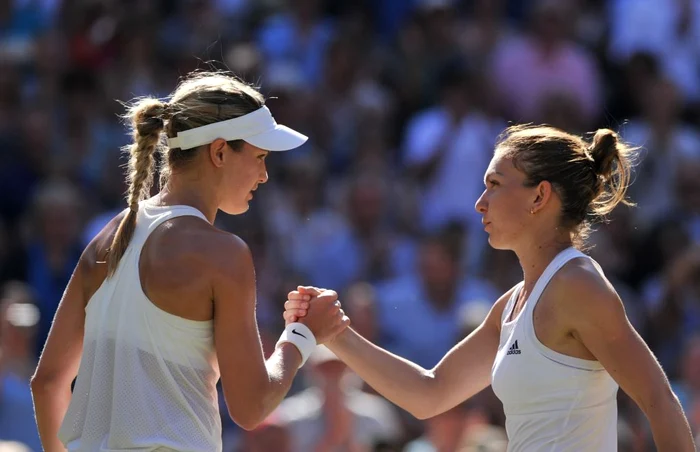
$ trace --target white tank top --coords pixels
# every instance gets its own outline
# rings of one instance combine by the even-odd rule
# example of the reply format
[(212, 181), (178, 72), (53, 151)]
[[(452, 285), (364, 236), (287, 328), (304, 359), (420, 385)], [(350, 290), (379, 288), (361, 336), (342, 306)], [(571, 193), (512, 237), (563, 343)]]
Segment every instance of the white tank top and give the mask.
[[(542, 344), (534, 334), (533, 311), (541, 295), (556, 272), (566, 263), (572, 259), (581, 257), (590, 258), (573, 247), (559, 253), (548, 266), (536, 283), (523, 308), (516, 318), (508, 321), (522, 287), (522, 282), (517, 286), (504, 309), (499, 347), (492, 370), (492, 389), (504, 405), (509, 452), (613, 452), (617, 450), (617, 408), (616, 397), (618, 386), (599, 362), (567, 356), (552, 350)], [(601, 273), (600, 267), (591, 259)]]
[(197, 216), (207, 221), (201, 212), (189, 206), (153, 207), (142, 201), (138, 212), (135, 233), (113, 276), (105, 280), (91, 298), (86, 308), (83, 352), (78, 375), (70, 405), (59, 432), (59, 437), (69, 451), (197, 451), (222, 451), (221, 426), (216, 385), (220, 376), (213, 341), (213, 321), (192, 321), (167, 313), (153, 304), (143, 292), (139, 275), (139, 260), (142, 248), (150, 233), (164, 221), (181, 216)]

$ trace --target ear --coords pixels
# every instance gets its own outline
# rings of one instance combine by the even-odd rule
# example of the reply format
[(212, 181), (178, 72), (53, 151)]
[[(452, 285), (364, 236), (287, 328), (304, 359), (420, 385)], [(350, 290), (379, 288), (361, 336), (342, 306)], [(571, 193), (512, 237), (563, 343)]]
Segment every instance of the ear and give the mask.
[(531, 208), (531, 212), (534, 214), (543, 209), (553, 195), (553, 189), (552, 184), (548, 181), (541, 181), (535, 188), (535, 197), (532, 203)]
[(227, 153), (227, 148), (228, 146), (227, 141), (221, 138), (218, 138), (208, 145), (209, 156), (214, 166), (218, 168), (223, 166), (225, 162)]

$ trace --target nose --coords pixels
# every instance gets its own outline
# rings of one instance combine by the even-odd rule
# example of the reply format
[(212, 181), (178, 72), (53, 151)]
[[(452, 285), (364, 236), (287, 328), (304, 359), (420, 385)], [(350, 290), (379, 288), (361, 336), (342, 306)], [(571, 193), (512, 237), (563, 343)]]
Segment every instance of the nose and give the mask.
[(263, 169), (259, 177), (259, 184), (263, 184), (267, 182), (269, 178), (268, 175), (268, 173), (265, 166)]
[(481, 195), (478, 199), (475, 204), (475, 209), (478, 213), (483, 214), (485, 214), (487, 209), (486, 190), (483, 191)]

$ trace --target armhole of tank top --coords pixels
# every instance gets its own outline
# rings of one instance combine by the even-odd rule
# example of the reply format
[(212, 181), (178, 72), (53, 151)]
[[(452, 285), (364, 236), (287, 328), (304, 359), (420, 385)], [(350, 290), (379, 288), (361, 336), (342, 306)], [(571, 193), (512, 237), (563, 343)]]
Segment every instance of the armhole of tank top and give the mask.
[(501, 318), (501, 325), (508, 324), (512, 323), (515, 319), (508, 320), (511, 318), (519, 294), (522, 290), (525, 281), (520, 281), (514, 288), (504, 308)]
[[(559, 270), (570, 261), (577, 258), (582, 258), (592, 259), (585, 254), (572, 248), (565, 253), (556, 257), (561, 261), (546, 269), (548, 273), (548, 277), (539, 290), (538, 297), (527, 301), (530, 305), (525, 319), (525, 329), (528, 340), (540, 354), (549, 360), (564, 366), (585, 371), (595, 371), (604, 370), (604, 367), (597, 361), (583, 359), (563, 354), (551, 349), (541, 342), (537, 336), (534, 323), (534, 311), (541, 297), (551, 281)], [(536, 285), (540, 285), (540, 280)]]

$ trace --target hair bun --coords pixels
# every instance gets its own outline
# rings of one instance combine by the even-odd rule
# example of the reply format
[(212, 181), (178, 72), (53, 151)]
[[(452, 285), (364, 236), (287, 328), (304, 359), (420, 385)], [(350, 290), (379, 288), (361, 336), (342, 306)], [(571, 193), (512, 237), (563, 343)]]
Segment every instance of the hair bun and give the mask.
[(589, 149), (589, 153), (593, 160), (595, 173), (600, 176), (607, 178), (613, 173), (615, 160), (619, 157), (618, 136), (615, 132), (609, 129), (598, 129), (595, 134)]

